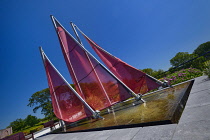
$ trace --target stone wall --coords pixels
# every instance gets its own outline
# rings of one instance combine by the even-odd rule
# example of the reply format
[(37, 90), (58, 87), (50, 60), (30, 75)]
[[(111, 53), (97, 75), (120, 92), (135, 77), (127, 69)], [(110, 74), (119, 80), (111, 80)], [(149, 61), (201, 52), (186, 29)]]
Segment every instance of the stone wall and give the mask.
[(10, 128), (8, 128), (0, 130), (0, 139), (1, 139), (7, 136), (12, 134), (13, 133), (12, 128), (11, 126)]

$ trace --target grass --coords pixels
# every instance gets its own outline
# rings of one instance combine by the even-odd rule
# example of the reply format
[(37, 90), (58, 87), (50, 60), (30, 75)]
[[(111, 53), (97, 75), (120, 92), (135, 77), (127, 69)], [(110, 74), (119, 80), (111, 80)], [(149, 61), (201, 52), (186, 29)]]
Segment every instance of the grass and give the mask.
[(33, 133), (37, 131), (41, 130), (45, 127), (42, 125), (36, 125), (38, 126), (34, 126), (26, 129), (22, 131), (24, 134), (25, 135), (29, 135), (27, 134)]
[[(28, 135), (28, 134), (36, 132), (43, 129), (45, 127), (41, 124), (48, 122), (50, 120), (44, 120), (46, 121), (42, 121), (37, 124), (36, 125), (32, 127), (28, 126), (23, 130), (22, 130), (18, 132), (22, 132), (25, 134), (23, 135)], [(18, 133), (17, 131), (16, 133)], [(14, 132), (13, 134), (15, 134)]]

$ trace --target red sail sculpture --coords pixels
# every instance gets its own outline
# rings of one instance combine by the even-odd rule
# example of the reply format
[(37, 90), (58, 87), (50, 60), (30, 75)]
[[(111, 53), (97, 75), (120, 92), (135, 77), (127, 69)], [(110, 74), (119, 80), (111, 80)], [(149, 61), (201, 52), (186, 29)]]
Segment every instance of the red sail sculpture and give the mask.
[(84, 49), (82, 45), (77, 42), (63, 27), (53, 16), (51, 16), (58, 36), (63, 54), (71, 76), (77, 91), (92, 108), (96, 110), (101, 110), (110, 106), (116, 103), (127, 99), (131, 97), (134, 93), (129, 89), (114, 76), (112, 74), (108, 73), (106, 69), (88, 52)]
[(90, 111), (90, 109), (79, 99), (74, 90), (63, 78), (55, 68), (41, 49), (40, 50), (43, 60), (45, 68), (48, 81), (49, 88), (52, 101), (52, 105), (53, 107), (54, 113), (58, 118), (67, 122), (74, 122), (87, 117), (92, 116), (94, 111)]
[(156, 79), (149, 76), (145, 73), (135, 68), (124, 62), (118, 58), (112, 55), (103, 49), (99, 46), (93, 41), (88, 37), (77, 27), (77, 28), (82, 34), (94, 50), (100, 58), (105, 64), (112, 73), (113, 73), (124, 83), (133, 91), (137, 94), (144, 94), (151, 90), (155, 89), (161, 86), (161, 83)]

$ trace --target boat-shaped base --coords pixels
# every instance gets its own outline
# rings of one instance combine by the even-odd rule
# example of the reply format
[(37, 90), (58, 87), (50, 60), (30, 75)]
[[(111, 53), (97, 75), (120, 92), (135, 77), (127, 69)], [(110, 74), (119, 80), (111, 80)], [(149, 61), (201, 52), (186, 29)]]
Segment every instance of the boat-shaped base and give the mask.
[[(156, 125), (162, 125), (167, 124), (178, 123), (179, 120), (183, 111), (193, 84), (194, 80), (192, 80), (187, 82), (173, 86), (172, 88), (168, 88), (144, 95), (142, 98), (146, 101), (146, 103), (138, 102), (132, 99), (115, 105), (111, 108), (107, 109), (101, 111), (101, 116), (105, 119), (93, 119), (89, 118), (85, 119), (69, 124), (66, 129), (66, 132), (73, 132), (92, 131), (112, 129), (128, 128), (135, 127), (140, 127)], [(61, 129), (55, 131), (52, 133), (62, 133)]]

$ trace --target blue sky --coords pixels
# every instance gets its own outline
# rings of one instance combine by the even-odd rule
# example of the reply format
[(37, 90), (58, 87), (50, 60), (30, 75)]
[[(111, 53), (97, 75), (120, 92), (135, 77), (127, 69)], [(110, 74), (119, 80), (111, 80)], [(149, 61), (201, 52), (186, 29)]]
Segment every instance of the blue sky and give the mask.
[[(69, 22), (72, 21), (87, 35), (102, 47), (114, 55), (133, 66), (139, 69), (150, 68), (167, 70), (170, 66), (169, 60), (179, 52), (187, 52), (192, 53), (195, 48), (200, 44), (210, 40), (210, 8), (209, 10), (210, 0), (204, 0), (200, 1), (194, 0), (178, 0), (174, 1), (160, 0), (162, 1), (152, 0), (147, 1), (139, 0), (130, 1), (126, 0), (115, 1), (107, 0), (93, 0), (89, 1), (85, 0), (65, 0), (38, 0), (34, 1), (30, 0), (22, 0), (17, 2), (16, 0), (0, 0), (0, 16), (1, 20), (0, 25), (1, 29), (0, 46), (0, 74), (1, 78), (0, 85), (1, 90), (0, 95), (0, 104), (1, 108), (0, 123), (0, 130), (9, 125), (9, 123), (19, 118), (23, 119), (30, 114), (39, 117), (43, 117), (39, 112), (34, 114), (31, 107), (27, 107), (28, 100), (32, 94), (43, 89), (48, 87), (45, 72), (39, 52), (38, 47), (42, 46), (45, 52), (52, 62), (66, 79), (71, 83), (70, 79), (54, 28), (49, 15), (54, 15), (68, 31), (72, 32)], [(92, 49), (88, 46), (84, 46), (89, 50)]]

